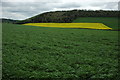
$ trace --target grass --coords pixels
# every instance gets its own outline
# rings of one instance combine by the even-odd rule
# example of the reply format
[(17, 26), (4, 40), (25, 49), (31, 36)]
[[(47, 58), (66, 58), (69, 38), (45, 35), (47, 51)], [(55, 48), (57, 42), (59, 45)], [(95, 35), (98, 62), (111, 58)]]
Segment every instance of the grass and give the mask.
[(118, 52), (118, 31), (95, 30), (83, 29), (71, 29), (57, 28), (53, 28), (37, 27), (21, 25), (9, 24), (3, 24), (3, 74), (2, 72), (3, 78), (79, 78), (83, 79), (100, 78), (117, 78), (118, 74), (118, 56), (117, 58)]
[(0, 22), (0, 79), (2, 79), (2, 24)]
[(116, 17), (81, 17), (73, 21), (73, 23), (102, 23), (107, 26), (115, 30), (120, 30), (120, 27), (118, 25), (118, 19), (120, 18)]
[(27, 23), (23, 25), (37, 26), (38, 26), (42, 27), (40, 26), (45, 27), (53, 27), (66, 28), (81, 28), (94, 29), (105, 29), (109, 30), (107, 29), (111, 30), (113, 28), (110, 28), (105, 25), (101, 23)]

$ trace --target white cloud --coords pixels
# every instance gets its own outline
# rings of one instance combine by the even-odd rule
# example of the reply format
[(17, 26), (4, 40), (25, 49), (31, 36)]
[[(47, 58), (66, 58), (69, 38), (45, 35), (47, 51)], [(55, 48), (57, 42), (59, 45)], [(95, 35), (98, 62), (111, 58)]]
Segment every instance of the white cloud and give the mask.
[(2, 18), (6, 18), (18, 20), (21, 20), (26, 18), (26, 16), (21, 14), (13, 13), (3, 12), (4, 16), (3, 14)]
[(85, 2), (89, 3), (100, 2), (119, 2), (119, 0), (60, 0), (63, 2)]
[(0, 17), (2, 17), (2, 4), (0, 2)]
[(45, 12), (51, 11), (64, 10), (80, 9), (84, 9), (99, 10), (101, 9), (106, 10), (117, 10), (118, 8), (118, 1), (120, 0), (24, 0), (26, 1), (20, 0), (2, 0), (2, 13), (3, 13), (2, 17), (10, 18), (15, 19), (25, 19), (29, 17), (31, 17), (38, 14)]
[(119, 2), (119, 0), (0, 0), (3, 2), (62, 2), (66, 3), (71, 2), (85, 2), (89, 3), (94, 2)]
[(2, 0), (2, 2), (59, 2), (59, 0)]

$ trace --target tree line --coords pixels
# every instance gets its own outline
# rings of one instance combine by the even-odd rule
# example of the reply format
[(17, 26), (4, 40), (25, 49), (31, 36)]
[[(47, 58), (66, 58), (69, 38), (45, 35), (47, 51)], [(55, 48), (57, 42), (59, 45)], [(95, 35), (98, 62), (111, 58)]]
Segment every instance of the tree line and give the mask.
[(23, 20), (16, 22), (17, 24), (32, 23), (70, 23), (75, 19), (81, 17), (119, 17), (119, 13), (120, 11), (110, 10), (112, 11), (107, 10), (109, 11), (105, 10), (71, 10), (67, 11), (58, 11), (48, 12), (34, 16), (25, 20)]
[(18, 22), (20, 20), (15, 20), (2, 18), (1, 17), (0, 22), (5, 23), (10, 23), (14, 24)]

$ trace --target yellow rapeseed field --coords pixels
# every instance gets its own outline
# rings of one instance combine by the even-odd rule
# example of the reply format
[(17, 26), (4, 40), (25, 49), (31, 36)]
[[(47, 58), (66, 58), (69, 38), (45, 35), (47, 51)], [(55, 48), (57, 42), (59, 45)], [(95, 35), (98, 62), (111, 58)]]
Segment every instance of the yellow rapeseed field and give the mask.
[(23, 24), (26, 25), (36, 26), (45, 27), (54, 27), (67, 28), (82, 28), (95, 29), (113, 29), (101, 23), (25, 23), (27, 24)]

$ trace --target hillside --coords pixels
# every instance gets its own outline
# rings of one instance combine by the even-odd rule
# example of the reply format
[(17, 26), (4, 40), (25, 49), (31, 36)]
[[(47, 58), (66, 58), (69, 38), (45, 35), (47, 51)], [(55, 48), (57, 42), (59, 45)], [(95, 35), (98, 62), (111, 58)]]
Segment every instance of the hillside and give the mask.
[(82, 17), (118, 17), (119, 11), (110, 11), (96, 10), (97, 11), (89, 10), (72, 10), (68, 11), (58, 11), (48, 12), (34, 16), (25, 20), (24, 20), (17, 22), (18, 24), (31, 23), (70, 23), (77, 18)]
[(119, 17), (80, 17), (78, 18), (74, 20), (73, 19), (73, 23), (89, 23), (87, 22), (92, 23), (103, 23), (105, 25), (110, 27), (111, 28), (115, 30), (120, 30), (120, 28), (118, 24), (119, 19), (117, 18)]
[(15, 20), (2, 18), (1, 17), (0, 22), (5, 23), (15, 23), (20, 20)]

